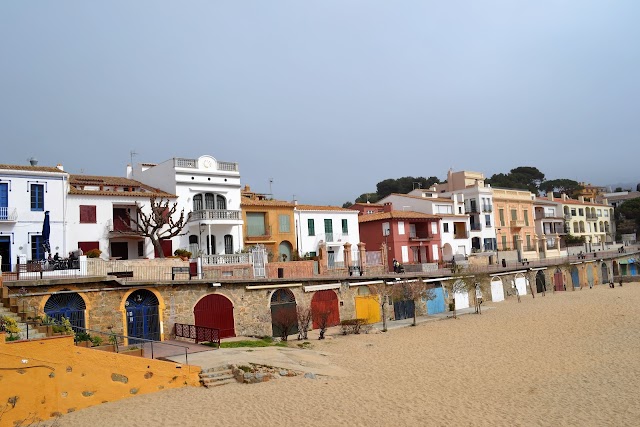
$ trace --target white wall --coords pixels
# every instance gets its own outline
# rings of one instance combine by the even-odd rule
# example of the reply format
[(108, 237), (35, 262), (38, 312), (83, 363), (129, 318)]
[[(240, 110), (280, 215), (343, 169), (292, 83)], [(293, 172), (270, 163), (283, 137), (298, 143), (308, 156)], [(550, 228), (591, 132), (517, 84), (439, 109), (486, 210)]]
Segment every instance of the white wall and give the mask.
[[(340, 262), (344, 261), (344, 244), (348, 242), (352, 244), (352, 251), (357, 249), (357, 245), (360, 241), (359, 236), (358, 215), (358, 211), (330, 211), (326, 210), (314, 211), (306, 211), (294, 210), (294, 216), (296, 220), (296, 231), (298, 238), (298, 250), (301, 255), (311, 252), (318, 252), (318, 246), (321, 241), (326, 241), (324, 222), (325, 219), (332, 219), (334, 242), (327, 242), (327, 249), (334, 251), (335, 261)], [(308, 219), (314, 219), (315, 236), (309, 236)], [(342, 235), (342, 219), (347, 219), (348, 235)]]

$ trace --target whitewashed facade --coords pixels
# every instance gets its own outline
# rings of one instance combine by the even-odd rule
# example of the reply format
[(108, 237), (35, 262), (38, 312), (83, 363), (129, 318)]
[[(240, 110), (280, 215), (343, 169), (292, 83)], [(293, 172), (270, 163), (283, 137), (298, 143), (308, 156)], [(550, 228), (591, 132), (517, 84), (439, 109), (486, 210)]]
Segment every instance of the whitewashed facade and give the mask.
[(360, 241), (358, 219), (358, 211), (336, 207), (327, 206), (295, 205), (294, 214), (298, 245), (298, 251), (301, 256), (307, 255), (318, 256), (320, 243), (325, 243), (327, 248), (329, 264), (330, 269), (333, 262), (339, 263), (344, 262), (344, 243), (350, 243), (352, 252), (357, 251), (357, 245)]
[(225, 254), (233, 254), (243, 249), (243, 223), (240, 206), (241, 198), (241, 189), (239, 168), (237, 163), (219, 161), (210, 155), (203, 155), (196, 159), (173, 158), (158, 164), (139, 164), (127, 170), (127, 177), (176, 195), (179, 209), (183, 209), (189, 219), (182, 235), (173, 238), (173, 249), (179, 248), (191, 251), (193, 256), (202, 255), (206, 264), (214, 255)]
[(66, 197), (69, 175), (62, 170), (62, 166), (50, 167), (31, 165), (0, 165), (0, 256), (2, 256), (2, 270), (14, 269), (19, 256), (24, 260), (43, 260), (47, 255), (44, 250), (42, 234), (45, 212), (49, 211), (50, 225), (50, 246), (52, 252), (66, 253), (70, 249), (65, 239), (66, 229)]

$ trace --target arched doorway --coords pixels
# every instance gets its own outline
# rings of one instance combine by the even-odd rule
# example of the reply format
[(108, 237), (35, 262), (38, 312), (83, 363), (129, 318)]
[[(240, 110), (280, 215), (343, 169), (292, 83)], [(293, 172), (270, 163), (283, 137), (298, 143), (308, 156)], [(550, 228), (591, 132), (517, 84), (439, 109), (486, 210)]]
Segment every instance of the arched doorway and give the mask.
[(536, 289), (537, 293), (541, 293), (546, 291), (546, 281), (545, 276), (542, 270), (539, 270), (536, 274)]
[(448, 243), (447, 243), (443, 245), (442, 250), (442, 257), (444, 261), (449, 261), (454, 258), (453, 257), (453, 253), (452, 246)]
[(233, 306), (232, 302), (224, 296), (219, 294), (209, 294), (202, 298), (194, 307), (194, 317), (196, 326), (203, 326), (218, 329), (221, 338), (235, 337)]
[(587, 267), (587, 281), (590, 288), (592, 288), (594, 284), (594, 269), (593, 264), (589, 264)]
[(295, 297), (291, 290), (287, 289), (278, 289), (273, 294), (271, 299), (272, 332), (274, 337), (281, 336), (284, 331), (286, 327), (288, 335), (294, 334), (298, 332), (297, 312)]
[(572, 284), (574, 288), (580, 287), (579, 278), (579, 274), (578, 270), (576, 266), (573, 266), (571, 269), (571, 274)]
[[(147, 290), (137, 290), (130, 294), (125, 302), (125, 306), (127, 317), (127, 333), (129, 337), (141, 338), (151, 340), (160, 340), (159, 302), (155, 294)], [(130, 344), (136, 340), (129, 340)]]
[(609, 281), (608, 274), (608, 270), (607, 266), (605, 262), (604, 261), (601, 265), (601, 283), (604, 284), (608, 283)]
[(495, 302), (499, 302), (504, 300), (504, 291), (503, 284), (501, 278), (497, 277), (493, 277), (491, 281), (491, 293), (492, 301)]
[(278, 250), (279, 254), (279, 260), (282, 261), (291, 261), (292, 246), (288, 241), (284, 241), (279, 244)]
[(63, 317), (68, 318), (75, 332), (83, 330), (75, 328), (85, 328), (85, 315), (86, 305), (82, 297), (77, 293), (65, 293), (52, 295), (45, 304), (44, 309), (46, 315), (54, 319), (58, 322), (61, 322)]
[(564, 279), (562, 271), (558, 268), (557, 268), (554, 274), (554, 287), (555, 291), (563, 291), (565, 290), (564, 283)]
[(326, 317), (325, 327), (335, 326), (340, 323), (339, 304), (336, 293), (332, 290), (322, 290), (316, 292), (313, 296), (311, 302), (313, 329), (319, 329), (323, 322), (325, 315)]

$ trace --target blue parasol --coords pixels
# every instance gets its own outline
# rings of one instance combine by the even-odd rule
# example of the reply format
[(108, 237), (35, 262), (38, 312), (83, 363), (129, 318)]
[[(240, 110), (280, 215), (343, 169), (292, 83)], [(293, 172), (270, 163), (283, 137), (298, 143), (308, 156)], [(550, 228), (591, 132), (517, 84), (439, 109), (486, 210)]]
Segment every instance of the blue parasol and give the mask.
[(42, 242), (44, 252), (49, 254), (51, 253), (50, 242), (49, 243), (50, 235), (50, 224), (49, 211), (45, 211), (45, 217), (44, 219), (42, 232), (43, 244)]

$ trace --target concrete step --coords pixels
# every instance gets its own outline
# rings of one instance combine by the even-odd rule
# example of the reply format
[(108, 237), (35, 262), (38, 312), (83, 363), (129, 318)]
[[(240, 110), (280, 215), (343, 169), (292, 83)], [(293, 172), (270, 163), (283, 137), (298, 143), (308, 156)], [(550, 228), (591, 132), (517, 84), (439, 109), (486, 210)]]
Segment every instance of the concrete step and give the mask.
[(201, 382), (202, 381), (210, 381), (208, 382), (222, 380), (233, 378), (234, 378), (233, 374), (231, 372), (227, 373), (213, 376), (209, 375), (200, 375)]

